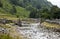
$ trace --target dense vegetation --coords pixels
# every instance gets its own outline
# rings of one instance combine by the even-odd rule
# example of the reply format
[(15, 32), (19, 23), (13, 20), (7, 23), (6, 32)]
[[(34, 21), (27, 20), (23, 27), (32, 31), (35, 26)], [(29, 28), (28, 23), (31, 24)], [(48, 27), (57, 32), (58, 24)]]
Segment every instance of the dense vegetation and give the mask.
[(52, 6), (50, 10), (49, 10), (46, 8), (38, 10), (34, 9), (36, 10), (34, 10), (30, 13), (30, 17), (36, 18), (40, 18), (51, 19), (60, 19), (60, 8), (59, 8), (56, 6)]
[(35, 9), (48, 8), (49, 8), (53, 5), (48, 2), (46, 1), (48, 0), (0, 0), (0, 13), (9, 14), (10, 14), (22, 17), (29, 17), (29, 14), (33, 11), (31, 10)]
[(25, 17), (36, 18), (42, 18), (53, 19), (51, 18), (55, 19), (56, 18), (60, 18), (60, 14), (59, 16), (60, 12), (59, 14), (60, 10), (57, 6), (53, 6), (51, 3), (46, 0), (0, 0), (0, 13), (3, 14), (1, 13), (14, 15), (17, 17), (21, 17), (21, 18)]

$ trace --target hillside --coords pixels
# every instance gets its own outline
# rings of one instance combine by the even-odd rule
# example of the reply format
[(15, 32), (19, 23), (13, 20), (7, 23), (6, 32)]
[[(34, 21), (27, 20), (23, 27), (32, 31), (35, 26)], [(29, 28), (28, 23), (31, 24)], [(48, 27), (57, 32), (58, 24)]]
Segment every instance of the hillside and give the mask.
[(21, 6), (22, 7), (26, 7), (24, 8), (29, 7), (31, 6), (39, 9), (45, 7), (45, 8), (49, 8), (53, 5), (46, 0), (10, 0), (11, 3), (15, 5)]
[(34, 8), (38, 9), (45, 8), (50, 9), (51, 6), (52, 8), (52, 4), (46, 0), (0, 0), (0, 13), (9, 14), (10, 14), (22, 17), (29, 17), (29, 15), (32, 9)]

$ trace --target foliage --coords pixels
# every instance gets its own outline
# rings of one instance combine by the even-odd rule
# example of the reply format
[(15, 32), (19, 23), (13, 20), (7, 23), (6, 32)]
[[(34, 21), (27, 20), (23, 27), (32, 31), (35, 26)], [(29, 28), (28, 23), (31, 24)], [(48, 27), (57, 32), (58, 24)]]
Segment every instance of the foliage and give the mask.
[(17, 6), (16, 7), (16, 11), (17, 9), (16, 17), (17, 15), (22, 18), (25, 17), (29, 17), (30, 11), (28, 11), (24, 8)]
[[(35, 15), (35, 17), (33, 16), (34, 19), (36, 17), (36, 18), (39, 17), (38, 14), (38, 12), (34, 11), (33, 8), (37, 10), (41, 10), (39, 9), (44, 8), (50, 9), (48, 8), (52, 7), (52, 4), (50, 3), (46, 0), (0, 0), (0, 13), (9, 14), (17, 16), (17, 15), (22, 18), (25, 17), (30, 17), (29, 14), (32, 15), (29, 13), (34, 13)], [(38, 16), (36, 16), (36, 15), (37, 15)]]
[(52, 6), (50, 10), (46, 8), (43, 8), (39, 10), (35, 9), (32, 9), (32, 12), (30, 13), (30, 17), (34, 18), (38, 18), (51, 19), (60, 19), (60, 8), (56, 7), (58, 6), (53, 6), (53, 8)]
[(52, 7), (50, 13), (51, 11), (51, 18), (57, 19), (55, 18), (60, 19), (60, 8), (56, 7), (58, 6), (54, 6)]
[(56, 7), (58, 6), (53, 6), (51, 3), (46, 0), (0, 0), (0, 13), (9, 14), (17, 16), (15, 17), (25, 18), (29, 18), (27, 17), (34, 18), (38, 18), (51, 19), (57, 19), (55, 18), (59, 19), (60, 17), (59, 13), (60, 15), (60, 8)]

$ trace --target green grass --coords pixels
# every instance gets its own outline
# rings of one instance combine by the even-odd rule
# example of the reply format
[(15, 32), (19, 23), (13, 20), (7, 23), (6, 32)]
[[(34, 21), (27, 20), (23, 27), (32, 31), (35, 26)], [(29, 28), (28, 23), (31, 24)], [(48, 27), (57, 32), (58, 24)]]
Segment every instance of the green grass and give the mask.
[(0, 39), (23, 39), (23, 38), (18, 36), (16, 37), (12, 37), (8, 34), (0, 34)]
[(6, 34), (0, 34), (0, 39), (14, 39), (12, 37)]
[(18, 18), (14, 15), (8, 14), (0, 13), (0, 19), (3, 18), (5, 18), (9, 20), (17, 20)]

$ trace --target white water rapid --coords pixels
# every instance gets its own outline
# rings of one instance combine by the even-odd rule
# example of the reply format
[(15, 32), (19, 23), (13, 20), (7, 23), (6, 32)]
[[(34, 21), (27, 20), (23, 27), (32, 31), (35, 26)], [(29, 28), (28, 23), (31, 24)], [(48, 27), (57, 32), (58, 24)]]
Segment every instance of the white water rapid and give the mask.
[[(32, 24), (27, 24), (28, 26), (18, 27), (17, 28), (18, 33), (19, 32), (24, 36), (29, 39), (60, 39), (60, 33), (56, 32), (50, 31), (41, 27), (38, 28), (38, 27), (40, 23), (34, 23)], [(26, 25), (26, 24), (25, 24), (25, 25)]]

